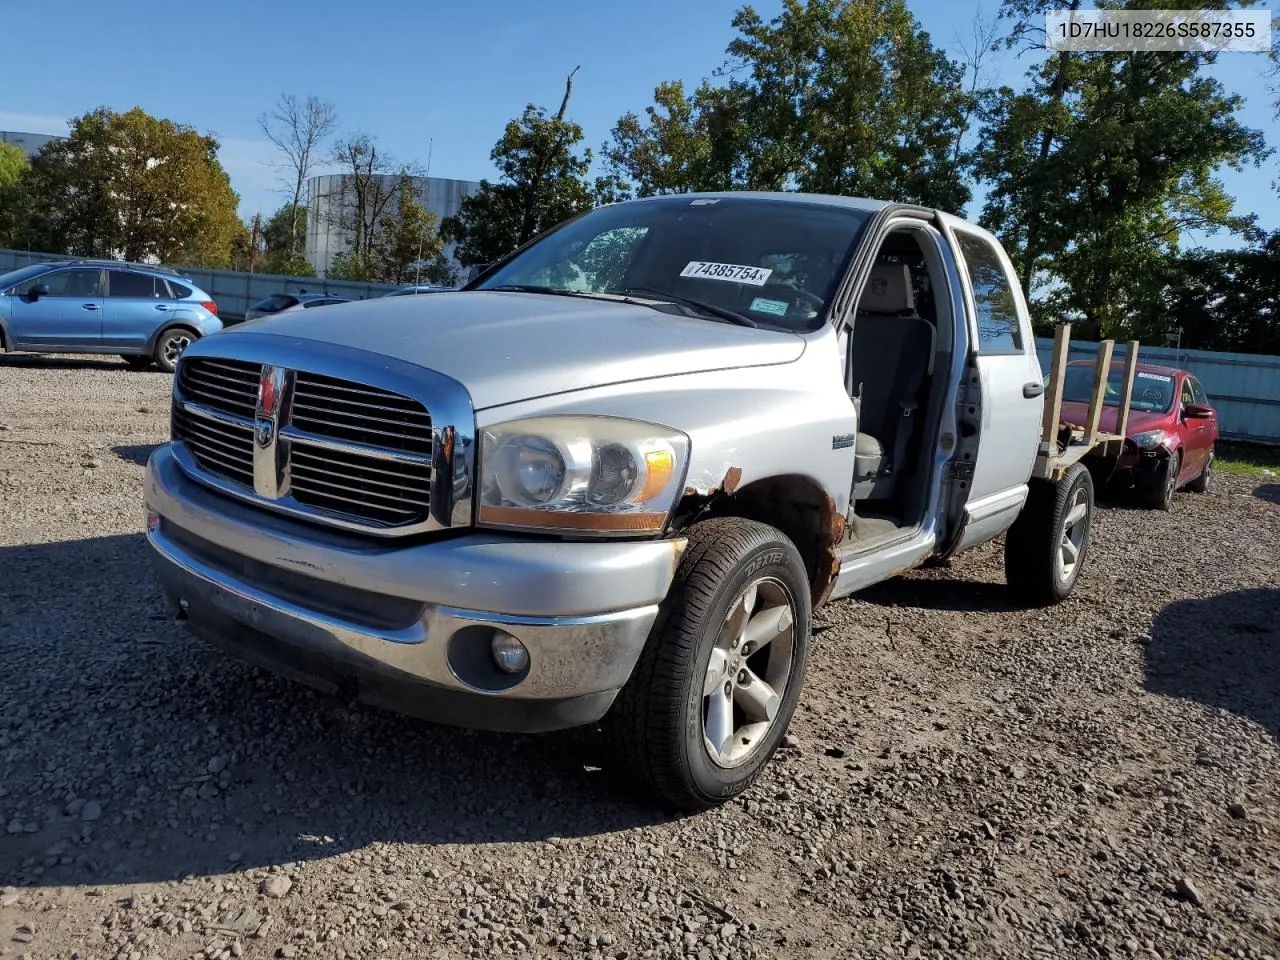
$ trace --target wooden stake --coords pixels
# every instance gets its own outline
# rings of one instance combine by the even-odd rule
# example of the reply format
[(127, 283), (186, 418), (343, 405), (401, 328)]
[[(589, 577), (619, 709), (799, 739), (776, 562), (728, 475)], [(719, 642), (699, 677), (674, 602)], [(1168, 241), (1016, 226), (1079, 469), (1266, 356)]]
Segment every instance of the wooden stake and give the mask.
[(1130, 413), (1133, 385), (1135, 380), (1139, 349), (1139, 341), (1133, 340), (1128, 342), (1122, 396), (1120, 402), (1119, 416), (1116, 431), (1117, 435), (1124, 437), (1127, 432), (1127, 425)]
[(1087, 447), (1092, 447), (1096, 442), (1107, 382), (1110, 370), (1114, 345), (1114, 340), (1105, 340), (1100, 342), (1094, 373), (1093, 387), (1088, 414), (1084, 441)]
[(1070, 336), (1070, 328), (1068, 324), (1059, 324), (1055, 329), (1053, 350), (1049, 374), (1048, 393), (1046, 397), (1042, 421), (1041, 442), (1045, 452), (1051, 456), (1057, 453), (1057, 434), (1062, 402)]

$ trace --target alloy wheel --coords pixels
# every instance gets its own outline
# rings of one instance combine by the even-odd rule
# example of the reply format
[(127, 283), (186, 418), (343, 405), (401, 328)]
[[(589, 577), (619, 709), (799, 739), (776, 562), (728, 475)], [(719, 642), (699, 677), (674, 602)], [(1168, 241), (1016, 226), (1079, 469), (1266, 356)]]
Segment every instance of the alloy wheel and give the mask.
[(1059, 547), (1060, 577), (1062, 581), (1070, 580), (1078, 563), (1087, 531), (1088, 501), (1088, 491), (1082, 487), (1074, 493), (1063, 523), (1063, 532)]
[(171, 364), (175, 364), (183, 352), (191, 344), (191, 337), (183, 334), (177, 334), (167, 339), (163, 346), (163, 354), (166, 361)]
[(731, 605), (711, 653), (703, 683), (703, 741), (711, 761), (723, 768), (735, 767), (749, 760), (764, 742), (773, 725), (792, 674), (795, 657), (795, 604), (786, 587), (774, 578), (760, 578), (745, 586)]

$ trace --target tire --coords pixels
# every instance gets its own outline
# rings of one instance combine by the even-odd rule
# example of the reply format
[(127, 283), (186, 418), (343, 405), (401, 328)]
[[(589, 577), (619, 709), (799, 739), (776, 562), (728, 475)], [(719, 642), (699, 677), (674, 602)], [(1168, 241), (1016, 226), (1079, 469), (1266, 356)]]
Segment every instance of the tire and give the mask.
[[(794, 712), (803, 684), (810, 638), (811, 598), (806, 568), (794, 544), (776, 528), (741, 518), (716, 518), (694, 525), (671, 588), (631, 677), (602, 723), (619, 771), (677, 809), (691, 812), (712, 808), (744, 792), (756, 781), (778, 746)], [(748, 624), (755, 624), (755, 652), (738, 647)], [(728, 733), (713, 747), (707, 732)], [(754, 617), (744, 615), (749, 597)]]
[(174, 371), (177, 360), (183, 350), (196, 339), (196, 335), (188, 329), (181, 327), (171, 327), (164, 330), (157, 338), (153, 352), (153, 359), (155, 363), (163, 372), (170, 373)]
[(1204, 467), (1200, 474), (1191, 481), (1186, 487), (1191, 491), (1200, 494), (1204, 494), (1209, 492), (1211, 484), (1211, 475), (1215, 454), (1214, 446), (1211, 446), (1208, 453), (1208, 457)]
[(129, 367), (140, 370), (148, 368), (153, 362), (152, 357), (145, 355), (121, 355), (123, 359)]
[(1182, 456), (1181, 450), (1176, 450), (1164, 462), (1162, 470), (1158, 473), (1156, 482), (1146, 493), (1144, 499), (1148, 506), (1164, 511), (1171, 511), (1173, 503), (1174, 495), (1178, 487), (1177, 478), (1180, 472)]
[[(1033, 480), (1023, 509), (1006, 535), (1004, 552), (1006, 579), (1013, 592), (1024, 602), (1034, 606), (1045, 606), (1064, 601), (1071, 595), (1087, 556), (1091, 536), (1095, 494), (1092, 476), (1082, 464), (1074, 464), (1057, 483)], [(1066, 548), (1069, 542), (1074, 550), (1074, 560), (1069, 562)], [(1081, 506), (1084, 513), (1076, 515)]]

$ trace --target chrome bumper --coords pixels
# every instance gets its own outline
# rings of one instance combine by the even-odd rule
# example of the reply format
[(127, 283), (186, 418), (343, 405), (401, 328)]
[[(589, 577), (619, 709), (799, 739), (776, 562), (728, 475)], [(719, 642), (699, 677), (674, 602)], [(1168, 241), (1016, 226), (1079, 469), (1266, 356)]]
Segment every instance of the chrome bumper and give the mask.
[[(465, 726), (522, 731), (555, 729), (599, 720), (630, 675), (672, 579), (684, 541), (566, 542), (477, 533), (409, 545), (374, 543), (268, 515), (209, 491), (182, 474), (167, 446), (154, 453), (147, 468), (148, 537), (166, 599), (195, 634), (267, 668), (321, 688), (346, 691), (367, 702), (401, 712)], [(529, 650), (529, 667), (519, 676), (501, 673), (488, 651), (495, 629), (514, 635)]]

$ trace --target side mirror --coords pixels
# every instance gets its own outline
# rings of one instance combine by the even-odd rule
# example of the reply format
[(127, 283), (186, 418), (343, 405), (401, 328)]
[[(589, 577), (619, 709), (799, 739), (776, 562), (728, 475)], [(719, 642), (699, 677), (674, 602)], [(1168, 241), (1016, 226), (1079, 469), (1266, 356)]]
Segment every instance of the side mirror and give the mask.
[(1194, 403), (1184, 405), (1184, 416), (1188, 419), (1207, 419), (1213, 417), (1214, 413), (1213, 409), (1208, 406)]
[(41, 283), (33, 286), (30, 291), (29, 296), (32, 301), (36, 300), (40, 297), (49, 295), (51, 291), (47, 283)]

